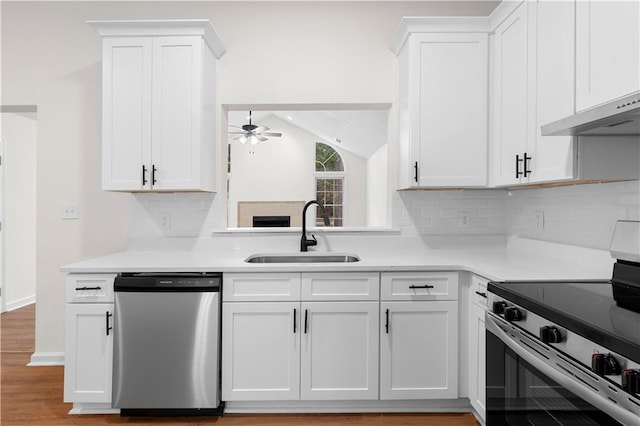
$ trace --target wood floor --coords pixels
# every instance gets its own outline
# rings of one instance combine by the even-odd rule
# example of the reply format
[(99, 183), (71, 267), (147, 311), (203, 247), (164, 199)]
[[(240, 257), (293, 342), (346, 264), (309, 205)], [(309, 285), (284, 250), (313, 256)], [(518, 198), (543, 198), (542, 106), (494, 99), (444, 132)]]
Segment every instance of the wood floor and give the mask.
[(1, 426), (78, 425), (115, 425), (119, 424), (136, 425), (243, 425), (271, 426), (282, 425), (420, 425), (447, 426), (479, 425), (471, 414), (339, 414), (317, 415), (243, 415), (229, 414), (219, 418), (129, 418), (116, 415), (105, 415), (73, 416), (67, 415), (72, 405), (63, 403), (63, 367), (26, 367), (34, 350), (34, 338), (35, 304), (12, 312), (4, 313), (0, 316), (1, 349), (1, 379), (0, 422)]

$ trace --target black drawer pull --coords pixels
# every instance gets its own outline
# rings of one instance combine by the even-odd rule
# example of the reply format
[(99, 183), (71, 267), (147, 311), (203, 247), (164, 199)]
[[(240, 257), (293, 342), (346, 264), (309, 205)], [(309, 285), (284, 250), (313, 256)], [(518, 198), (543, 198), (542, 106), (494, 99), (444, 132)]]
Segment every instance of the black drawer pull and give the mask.
[(414, 165), (414, 172), (415, 170), (414, 179), (417, 184), (419, 181), (418, 162), (416, 161)]
[(86, 286), (82, 287), (78, 287), (74, 289), (77, 291), (94, 290), (101, 290), (101, 287), (98, 286), (94, 287), (89, 287)]
[(517, 154), (516, 157), (516, 179), (519, 179), (522, 174), (524, 173), (519, 170), (520, 166), (520, 163), (524, 161), (524, 160), (519, 158), (519, 154)]
[(304, 330), (304, 334), (307, 334), (308, 324), (308, 311), (309, 310), (305, 309)]
[(296, 324), (297, 310), (298, 309), (294, 308), (293, 313), (293, 332), (295, 335), (296, 331)]
[(483, 292), (476, 291), (475, 293), (480, 296), (484, 298), (487, 298), (487, 293)]
[(385, 311), (386, 316), (385, 329), (387, 335), (389, 332), (389, 309), (386, 309), (386, 313)]
[(419, 285), (421, 286), (414, 285), (410, 285), (409, 288), (412, 289), (416, 289), (421, 288), (430, 289), (435, 287), (432, 285)]
[(525, 178), (532, 173), (530, 169), (529, 168), (529, 162), (532, 158), (530, 155), (529, 157), (525, 151), (524, 156), (524, 170), (523, 175)]
[(110, 330), (114, 329), (110, 326), (110, 317), (114, 316), (108, 311), (106, 311), (106, 335), (109, 336), (110, 334)]
[(146, 176), (147, 170), (145, 165), (142, 165), (142, 185), (143, 187), (146, 186), (147, 182)]

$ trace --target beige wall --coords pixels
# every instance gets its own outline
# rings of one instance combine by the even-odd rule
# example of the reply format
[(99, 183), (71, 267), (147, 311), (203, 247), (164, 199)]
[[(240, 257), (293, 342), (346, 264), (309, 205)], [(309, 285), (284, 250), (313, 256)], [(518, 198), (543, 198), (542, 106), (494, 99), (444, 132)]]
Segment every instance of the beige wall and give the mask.
[(2, 158), (2, 165), (4, 169), (4, 180), (6, 189), (4, 193), (4, 216), (1, 230), (4, 234), (4, 286), (2, 292), (4, 306), (8, 311), (35, 302), (36, 286), (36, 150), (37, 134), (37, 114), (33, 112), (2, 112), (0, 117), (1, 135), (4, 145), (4, 154)]
[[(102, 192), (100, 188), (100, 110), (101, 64), (100, 39), (85, 20), (129, 19), (209, 18), (228, 51), (220, 60), (219, 103), (353, 103), (364, 102), (391, 103), (394, 99), (395, 59), (388, 46), (401, 16), (438, 15), (487, 15), (496, 6), (495, 2), (245, 2), (39, 2), (14, 2), (2, 1), (2, 104), (29, 104), (38, 106), (36, 275), (37, 299), (36, 352), (54, 353), (63, 351), (64, 278), (60, 265), (124, 249), (128, 237), (131, 195)], [(61, 202), (77, 201), (80, 211), (80, 220), (62, 221), (60, 216)], [(213, 203), (219, 216), (225, 217), (224, 204), (217, 198)], [(223, 179), (226, 172), (221, 161), (219, 179)]]

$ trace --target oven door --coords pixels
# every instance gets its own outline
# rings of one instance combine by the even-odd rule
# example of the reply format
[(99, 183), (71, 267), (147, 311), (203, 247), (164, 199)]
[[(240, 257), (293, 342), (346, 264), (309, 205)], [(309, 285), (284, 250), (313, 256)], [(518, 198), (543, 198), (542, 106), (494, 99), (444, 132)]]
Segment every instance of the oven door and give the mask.
[(631, 411), (629, 399), (621, 390), (616, 390), (603, 379), (596, 376), (585, 367), (540, 342), (518, 328), (492, 313), (486, 312), (486, 377), (487, 425), (596, 425), (638, 425), (640, 417)]

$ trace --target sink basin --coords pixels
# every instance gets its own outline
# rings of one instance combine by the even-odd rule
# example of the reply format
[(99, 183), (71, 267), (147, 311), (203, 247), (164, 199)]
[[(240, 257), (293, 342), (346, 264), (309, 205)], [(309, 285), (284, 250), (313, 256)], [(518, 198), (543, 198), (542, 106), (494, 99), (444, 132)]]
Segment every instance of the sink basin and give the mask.
[(244, 261), (248, 263), (348, 263), (361, 261), (359, 257), (353, 254), (335, 253), (291, 253), (287, 254), (256, 254), (250, 256)]

